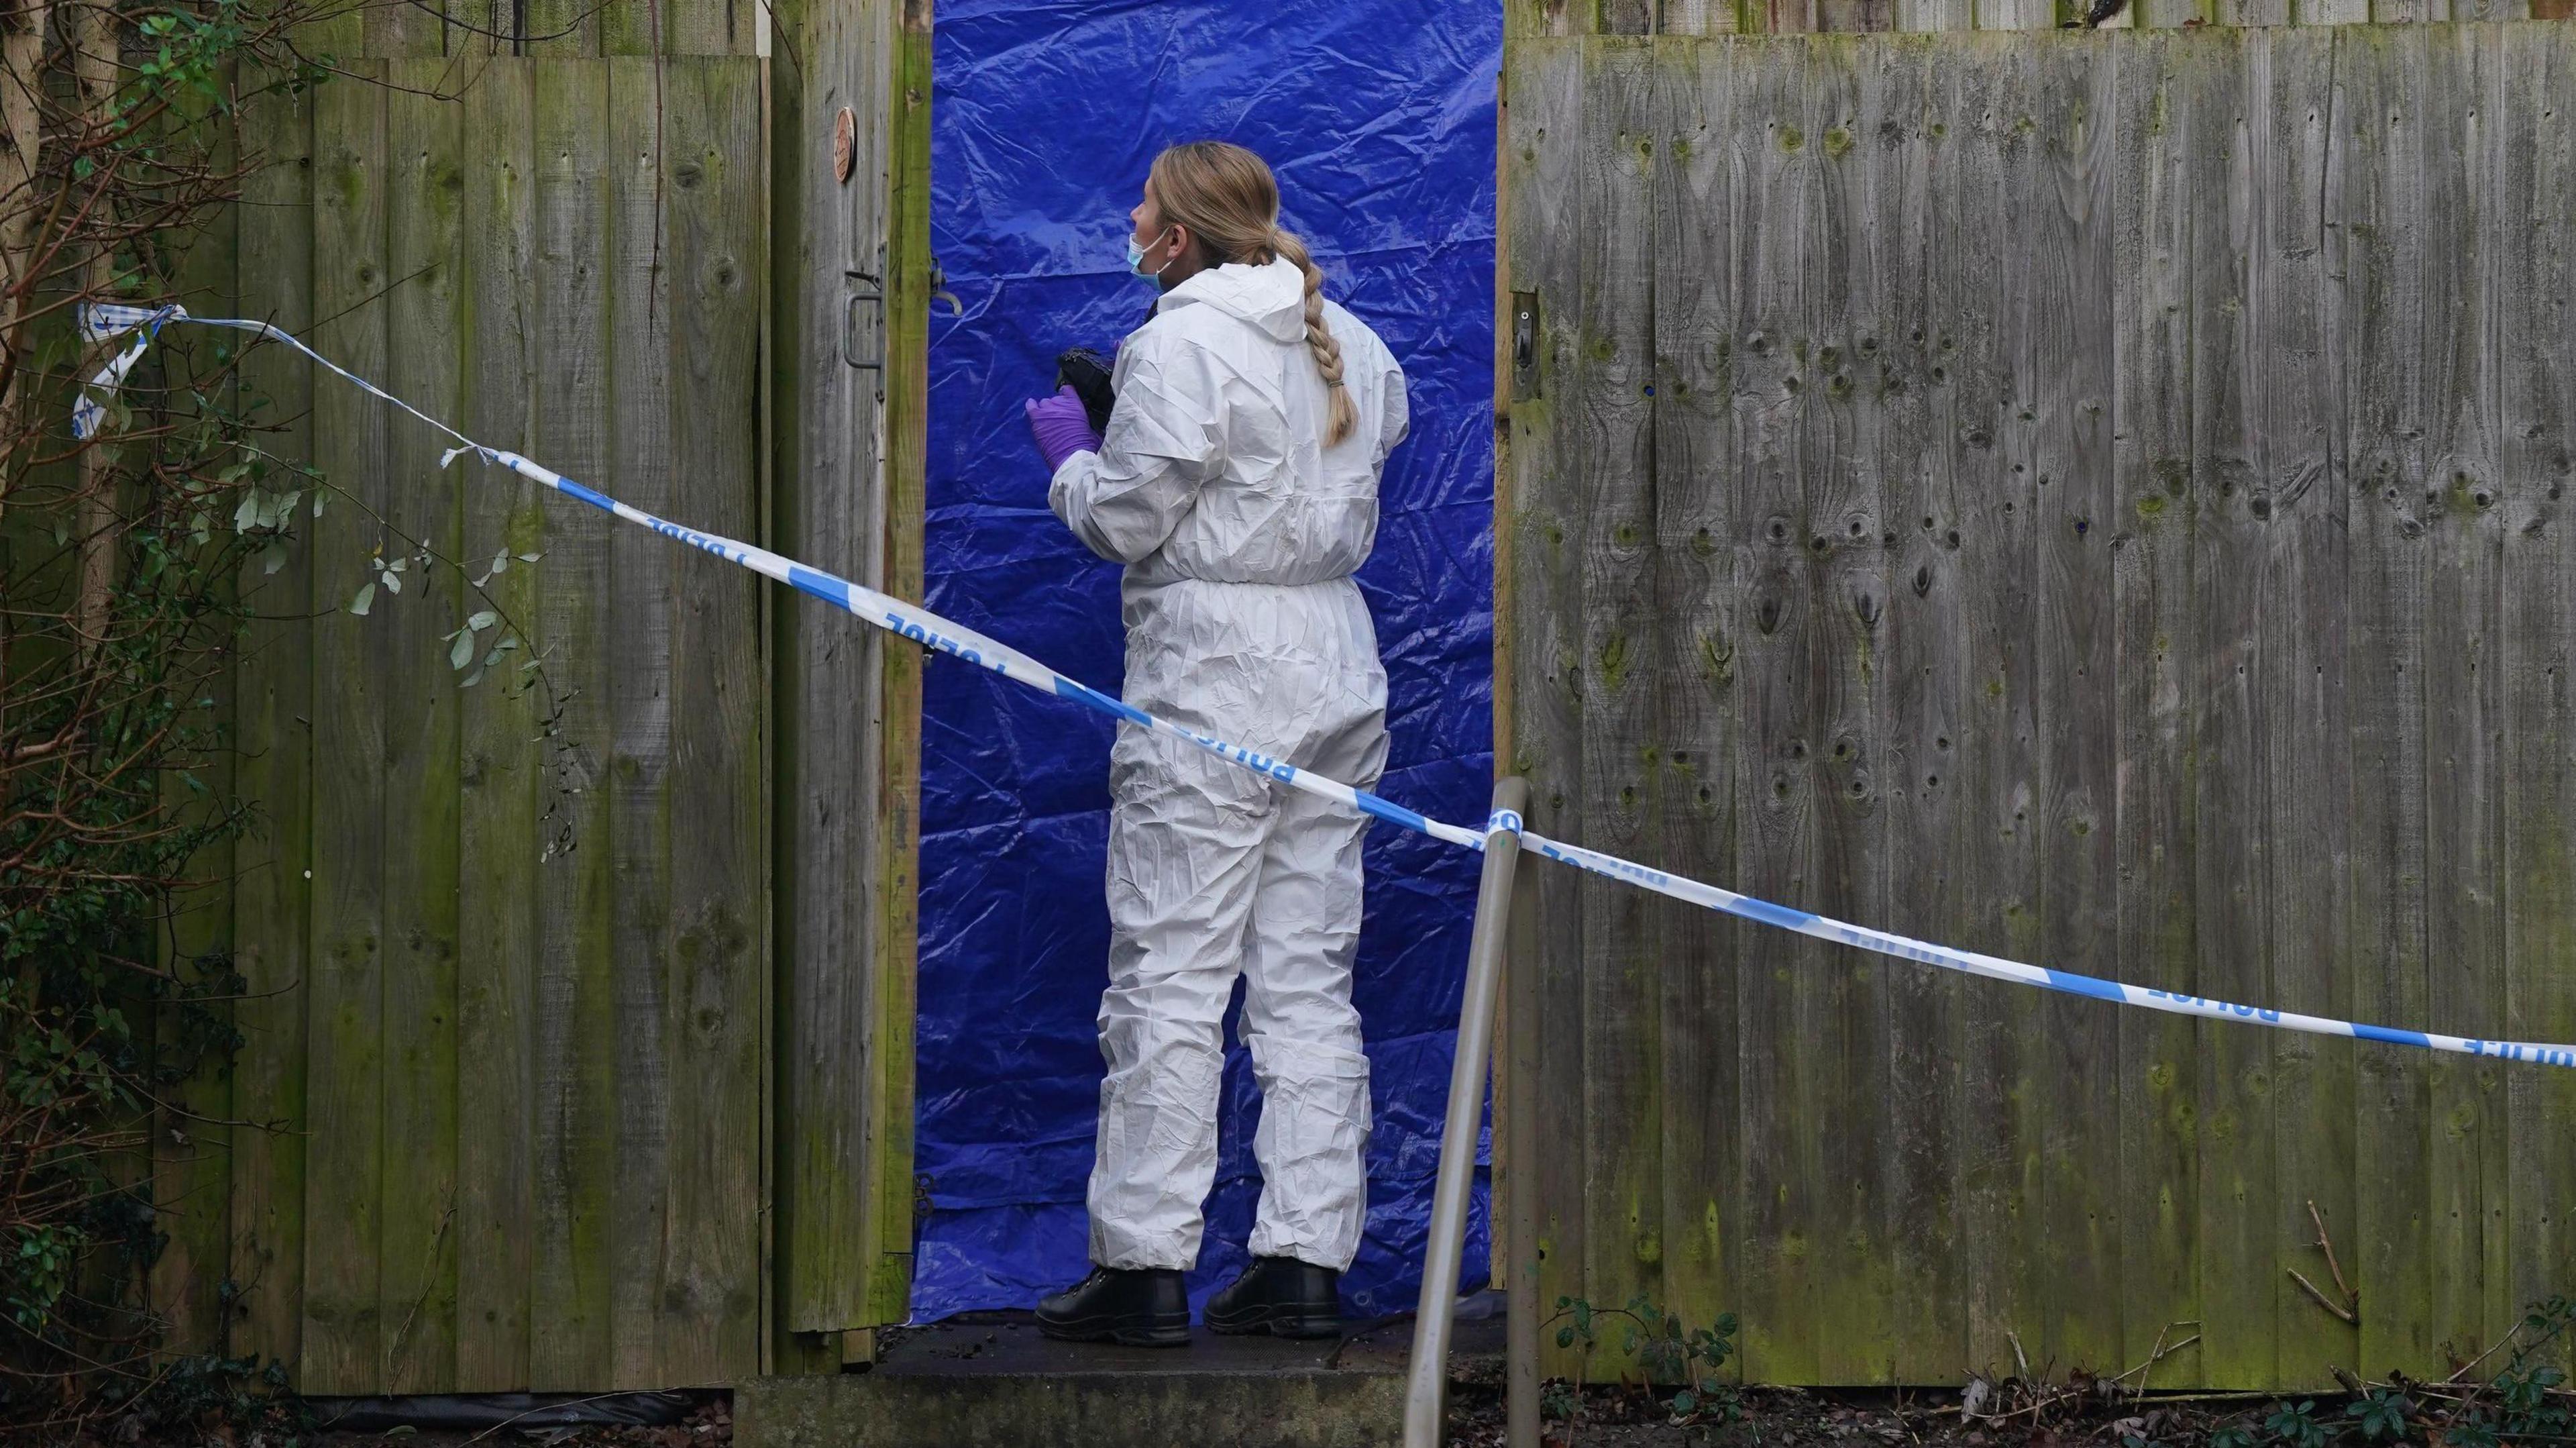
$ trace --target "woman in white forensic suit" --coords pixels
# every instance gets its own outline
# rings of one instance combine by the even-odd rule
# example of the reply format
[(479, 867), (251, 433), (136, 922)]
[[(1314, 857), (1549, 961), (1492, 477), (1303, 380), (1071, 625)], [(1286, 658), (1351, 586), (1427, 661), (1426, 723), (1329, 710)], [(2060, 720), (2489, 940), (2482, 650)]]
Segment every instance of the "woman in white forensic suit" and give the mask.
[[(1094, 439), (1070, 390), (1029, 404), (1031, 426), (1052, 470), (1051, 508), (1094, 553), (1125, 565), (1126, 701), (1199, 732), (1366, 789), (1386, 761), (1385, 682), (1371, 617), (1351, 576), (1373, 549), (1380, 470), (1409, 424), (1403, 373), (1376, 334), (1322, 294), (1322, 277), (1299, 240), (1278, 227), (1278, 188), (1266, 164), (1242, 147), (1203, 141), (1164, 150), (1134, 211), (1129, 266), (1162, 286), (1155, 316), (1121, 346), (1106, 434)], [(1182, 1272), (1195, 1264), (1215, 1165), (1223, 1015), (1238, 973), (1247, 978), (1242, 1030), (1264, 1100), (1253, 1147), (1263, 1178), (1249, 1268), (1208, 1304), (1212, 1330), (1320, 1337), (1338, 1331), (1337, 1278), (1357, 1254), (1365, 1214), (1368, 1071), (1350, 985), (1362, 909), (1362, 814), (1272, 783), (1179, 740), (1122, 724), (1113, 754), (1107, 893), (1114, 937), (1099, 1023), (1106, 1068), (1089, 1196), (1091, 1276), (1040, 1304), (1041, 1328), (1061, 1338), (1178, 1345), (1189, 1338)]]

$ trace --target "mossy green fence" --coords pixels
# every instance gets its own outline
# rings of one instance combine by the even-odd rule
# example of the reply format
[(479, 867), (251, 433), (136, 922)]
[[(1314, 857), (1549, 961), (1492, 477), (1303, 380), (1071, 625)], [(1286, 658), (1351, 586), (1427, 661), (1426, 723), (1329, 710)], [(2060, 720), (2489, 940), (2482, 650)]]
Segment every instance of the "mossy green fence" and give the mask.
[[(253, 612), (226, 703), (239, 745), (229, 781), (262, 818), (182, 919), (178, 951), (228, 950), (248, 982), (233, 1069), (179, 1089), (156, 1136), (155, 1195), (172, 1241), (154, 1271), (173, 1349), (275, 1357), (305, 1393), (611, 1389), (720, 1383), (767, 1370), (832, 1370), (904, 1310), (910, 1246), (910, 839), (917, 672), (844, 618), (834, 651), (804, 642), (816, 622), (747, 573), (463, 459), (441, 467), (443, 437), (277, 348), (249, 362), (281, 461), (313, 464), (329, 487), (275, 572), (243, 581)], [(195, 310), (267, 317), (431, 414), (661, 515), (743, 539), (770, 539), (897, 592), (917, 592), (927, 85), (928, 9), (895, 1), (831, 8), (702, 0), (503, 6), (361, 5), (317, 24), (306, 47), (341, 72), (303, 99), (264, 99), (241, 119), (241, 154), (258, 160)], [(777, 780), (788, 770), (839, 805), (828, 825), (776, 818)], [(777, 664), (819, 649), (866, 713)], [(856, 270), (891, 295), (882, 314), (845, 315)], [(888, 366), (863, 374), (839, 359), (845, 325)], [(453, 631), (488, 609), (470, 660), (451, 668)], [(834, 935), (788, 905), (818, 899), (851, 918)]]
[[(1533, 827), (1780, 901), (1975, 949), (2183, 993), (2474, 1035), (2576, 1040), (2576, 462), (2576, 25), (2514, 24), (1707, 39), (1514, 36), (1507, 74), (1500, 652), (1505, 758), (1534, 781)], [(1651, 1297), (1698, 1319), (1738, 1311), (1753, 1379), (1796, 1383), (1955, 1383), (1967, 1372), (2055, 1364), (2170, 1386), (2324, 1385), (2331, 1369), (2444, 1371), (2514, 1326), (2526, 1301), (2576, 1285), (2576, 1075), (2152, 1014), (1868, 958), (1563, 871), (1541, 870), (1532, 952), (1541, 991), (1542, 1299)], [(2318, 1245), (2320, 1221), (2358, 1300), (2344, 1298)]]

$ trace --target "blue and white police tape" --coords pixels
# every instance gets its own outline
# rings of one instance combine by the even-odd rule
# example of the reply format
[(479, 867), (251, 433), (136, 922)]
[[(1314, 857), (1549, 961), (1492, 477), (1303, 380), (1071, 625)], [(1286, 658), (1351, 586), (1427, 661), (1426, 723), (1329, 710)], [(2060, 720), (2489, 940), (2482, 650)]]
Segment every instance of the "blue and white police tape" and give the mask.
[(763, 549), (657, 518), (511, 452), (485, 447), (325, 358), (288, 333), (256, 321), (191, 317), (179, 308), (88, 307), (82, 311), (83, 331), (100, 342), (133, 330), (143, 335), (91, 383), (111, 393), (160, 326), (184, 322), (246, 330), (281, 342), (456, 441), (441, 465), (468, 453), (609, 513), (768, 576), (889, 632), (1141, 728), (1167, 733), (1277, 782), (1449, 843), (1481, 851), (1489, 832), (1517, 832), (1523, 847), (1549, 859), (1686, 902), (1829, 942), (1981, 977), (2159, 1011), (2511, 1061), (2576, 1068), (2576, 1046), (2493, 1040), (2371, 1025), (2156, 990), (1955, 949), (1782, 906), (1536, 834), (1508, 810), (1489, 817), (1486, 834), (1452, 825), (1240, 745), (1176, 725), (1081, 684), (1010, 648), (921, 608)]

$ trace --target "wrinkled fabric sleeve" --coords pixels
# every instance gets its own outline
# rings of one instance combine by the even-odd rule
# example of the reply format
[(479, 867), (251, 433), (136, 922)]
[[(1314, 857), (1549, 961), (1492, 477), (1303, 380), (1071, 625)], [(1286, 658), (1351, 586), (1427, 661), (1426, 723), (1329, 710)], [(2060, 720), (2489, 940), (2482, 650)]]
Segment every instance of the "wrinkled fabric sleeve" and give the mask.
[(1129, 565), (1150, 556), (1168, 539), (1224, 458), (1225, 406), (1216, 362), (1204, 350), (1177, 339), (1139, 333), (1126, 344), (1138, 351), (1119, 390), (1100, 451), (1075, 453), (1054, 473), (1049, 494), (1050, 508), (1085, 545), (1105, 559)]
[(1400, 366), (1390, 356), (1380, 401), (1381, 422), (1378, 432), (1376, 464), (1381, 468), (1396, 447), (1402, 443), (1409, 431), (1409, 401), (1406, 378)]

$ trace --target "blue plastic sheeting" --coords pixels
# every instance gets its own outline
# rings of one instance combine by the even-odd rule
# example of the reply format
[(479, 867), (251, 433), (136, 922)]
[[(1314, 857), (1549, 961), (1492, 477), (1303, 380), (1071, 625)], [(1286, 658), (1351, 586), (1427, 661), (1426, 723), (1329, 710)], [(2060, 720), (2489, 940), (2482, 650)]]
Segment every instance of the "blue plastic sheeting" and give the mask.
[[(1045, 471), (1026, 435), (1020, 401), (1051, 390), (1055, 354), (1077, 344), (1108, 352), (1149, 313), (1153, 284), (1124, 275), (1127, 218), (1156, 150), (1180, 139), (1227, 138), (1264, 154), (1282, 180), (1287, 224), (1310, 240), (1336, 298), (1378, 330), (1408, 373), (1415, 423), (1384, 476), (1378, 549), (1359, 580), (1374, 612), (1390, 679), (1392, 755), (1383, 793), (1453, 821), (1481, 820), (1490, 793), (1493, 181), (1500, 7), (1441, 0), (1290, 0), (1257, 6), (1201, 0), (943, 0), (935, 24), (933, 246), (957, 305), (934, 308), (926, 540), (930, 606), (1097, 686), (1115, 690), (1123, 672), (1115, 568), (1090, 556), (1047, 510)], [(926, 677), (922, 787), (917, 1159), (929, 1202), (917, 1243), (914, 1314), (925, 1321), (970, 1309), (1023, 1306), (1087, 1271), (1084, 1201), (1102, 1068), (1094, 1022), (1109, 935), (1103, 892), (1109, 726), (980, 671), (935, 661)], [(1368, 910), (1355, 990), (1372, 1063), (1375, 1116), (1367, 1241), (1345, 1284), (1345, 1309), (1362, 1316), (1410, 1308), (1417, 1291), (1473, 899), (1476, 856), (1380, 825), (1368, 837)], [(1249, 1148), (1258, 1099), (1240, 1046), (1228, 1052), (1218, 1177), (1193, 1294), (1203, 1294), (1240, 1266), (1259, 1181)], [(1470, 1284), (1484, 1277), (1485, 1221), (1481, 1190), (1466, 1257)]]

